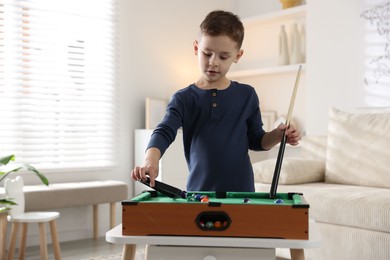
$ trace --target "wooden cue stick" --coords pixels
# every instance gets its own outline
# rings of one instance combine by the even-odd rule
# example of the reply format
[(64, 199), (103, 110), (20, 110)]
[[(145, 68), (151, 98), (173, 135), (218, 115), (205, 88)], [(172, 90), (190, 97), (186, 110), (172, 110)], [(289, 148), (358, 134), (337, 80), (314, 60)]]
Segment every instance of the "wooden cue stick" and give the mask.
[[(285, 149), (287, 138), (285, 134), (286, 129), (285, 131), (284, 129), (282, 139), (280, 145), (276, 163), (272, 182), (269, 197), (273, 200), (276, 196), (277, 188), (280, 175), (281, 168)], [(301, 72), (302, 65), (299, 65), (299, 67), (295, 83), (294, 88), (291, 99), (288, 112), (286, 121), (286, 125), (289, 127), (292, 115), (292, 111), (294, 106), (296, 96)]]
[(299, 67), (293, 92), (291, 99), (289, 108), (286, 121), (286, 125), (289, 125), (291, 120), (292, 114), (293, 109), (296, 97), (298, 87), (300, 78), (301, 70), (302, 65), (299, 65)]

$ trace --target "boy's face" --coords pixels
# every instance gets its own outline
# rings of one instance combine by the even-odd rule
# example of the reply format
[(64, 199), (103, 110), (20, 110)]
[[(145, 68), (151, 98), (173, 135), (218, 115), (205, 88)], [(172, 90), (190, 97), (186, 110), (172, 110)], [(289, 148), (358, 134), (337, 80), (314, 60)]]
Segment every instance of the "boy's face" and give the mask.
[(226, 78), (226, 75), (229, 70), (232, 63), (236, 63), (240, 58), (243, 54), (243, 51), (238, 49), (237, 44), (229, 37), (225, 35), (217, 36), (211, 36), (203, 34), (198, 41), (194, 41), (194, 51), (198, 58), (199, 64), (203, 77), (209, 82), (217, 82)]

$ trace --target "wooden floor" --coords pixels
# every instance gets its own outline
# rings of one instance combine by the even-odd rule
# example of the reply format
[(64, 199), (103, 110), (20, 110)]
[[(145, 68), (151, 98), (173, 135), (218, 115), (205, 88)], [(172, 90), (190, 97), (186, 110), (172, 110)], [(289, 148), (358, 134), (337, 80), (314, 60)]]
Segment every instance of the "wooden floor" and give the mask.
[[(100, 237), (98, 240), (88, 239), (68, 242), (64, 242), (60, 244), (61, 250), (61, 259), (64, 260), (121, 260), (122, 245), (117, 245), (106, 242), (104, 237)], [(25, 259), (32, 260), (40, 260), (40, 254), (38, 245), (37, 247), (32, 247), (26, 248), (26, 252)], [(143, 250), (144, 246), (138, 246), (137, 251), (136, 260), (143, 260), (144, 258)], [(52, 252), (51, 244), (48, 247), (49, 256), (49, 260), (54, 259), (53, 250)], [(15, 259), (18, 259), (17, 250), (15, 253)], [(288, 260), (286, 259), (277, 257), (277, 260)]]
[[(60, 243), (61, 253), (61, 260), (85, 260), (94, 259), (98, 260), (103, 259), (108, 259), (113, 260), (120, 259), (120, 255), (122, 251), (122, 245), (117, 245), (106, 242), (104, 237), (101, 237), (96, 240), (89, 239), (67, 242)], [(26, 252), (25, 259), (32, 260), (40, 260), (39, 246), (32, 247), (26, 248)], [(49, 259), (54, 259), (53, 251), (51, 245), (48, 246)], [(118, 257), (112, 258), (106, 258), (106, 256), (112, 256), (114, 255)], [(15, 253), (15, 259), (18, 259), (17, 250)], [(144, 259), (139, 257), (136, 259)]]

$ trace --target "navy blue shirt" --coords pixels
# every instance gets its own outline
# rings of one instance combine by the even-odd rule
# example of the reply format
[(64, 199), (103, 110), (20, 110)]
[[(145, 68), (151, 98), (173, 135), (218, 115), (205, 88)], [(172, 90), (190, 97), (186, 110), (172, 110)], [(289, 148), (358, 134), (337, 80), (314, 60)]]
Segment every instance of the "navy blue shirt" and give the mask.
[(156, 147), (163, 153), (174, 140), (178, 129), (182, 126), (184, 150), (189, 170), (187, 185), (187, 191), (254, 191), (254, 176), (249, 156), (248, 149), (257, 150), (262, 150), (261, 141), (265, 133), (263, 130), (258, 97), (253, 87), (233, 81), (229, 87), (223, 90), (203, 90), (193, 84), (175, 93), (168, 104), (165, 117), (152, 134), (148, 147)]

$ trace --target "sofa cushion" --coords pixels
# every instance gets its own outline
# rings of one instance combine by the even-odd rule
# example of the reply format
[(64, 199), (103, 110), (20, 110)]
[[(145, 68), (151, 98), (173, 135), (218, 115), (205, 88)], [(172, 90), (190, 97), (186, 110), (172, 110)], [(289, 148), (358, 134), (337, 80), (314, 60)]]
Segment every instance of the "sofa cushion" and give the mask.
[[(297, 158), (284, 158), (281, 169), (280, 174), (279, 180), (278, 184), (294, 184), (314, 182), (323, 181), (324, 179), (325, 165), (324, 161), (320, 160)], [(255, 182), (272, 183), (273, 176), (275, 168), (276, 160), (274, 159), (269, 159), (254, 163), (253, 167)]]
[(304, 135), (306, 136), (302, 136), (299, 146), (301, 149), (301, 153), (302, 157), (306, 158), (319, 160), (323, 160), (325, 166), (326, 156), (327, 136), (325, 135)]
[[(304, 197), (310, 205), (309, 214), (311, 218), (319, 222), (343, 226), (355, 227), (358, 228), (384, 232), (390, 232), (390, 219), (389, 215), (390, 209), (390, 189), (347, 185), (323, 183), (307, 183), (309, 184), (289, 185), (278, 185), (278, 192), (298, 192), (303, 193)], [(269, 191), (269, 185), (256, 183), (256, 191)]]
[(351, 114), (332, 108), (330, 111), (328, 128), (327, 149), (326, 169), (325, 174), (325, 181), (329, 183), (335, 183), (377, 187), (390, 188), (390, 112), (376, 113), (357, 113)]

